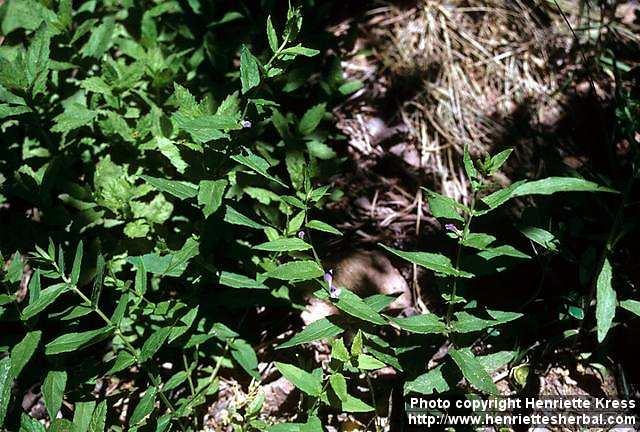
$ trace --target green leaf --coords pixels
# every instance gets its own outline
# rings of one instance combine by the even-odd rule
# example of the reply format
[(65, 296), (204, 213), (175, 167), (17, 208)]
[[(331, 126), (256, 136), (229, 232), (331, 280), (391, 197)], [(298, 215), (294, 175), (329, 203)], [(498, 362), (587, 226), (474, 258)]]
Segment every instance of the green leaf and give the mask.
[(251, 89), (260, 83), (260, 74), (258, 61), (251, 53), (247, 47), (244, 44), (241, 49), (240, 62), (240, 74), (242, 89), (242, 94), (246, 93)]
[(106, 419), (108, 408), (106, 399), (103, 399), (97, 406), (93, 412), (93, 416), (90, 422), (88, 432), (104, 432), (106, 423)]
[(498, 257), (505, 256), (516, 258), (525, 259), (531, 258), (530, 256), (516, 249), (512, 246), (508, 245), (502, 245), (496, 247), (486, 248), (477, 254), (479, 256), (487, 260), (490, 260)]
[(24, 367), (28, 362), (37, 348), (41, 338), (42, 332), (38, 330), (36, 331), (31, 331), (25, 335), (25, 337), (17, 344), (12, 348), (10, 357), (11, 359), (11, 373), (12, 377), (17, 378)]
[(429, 190), (424, 189), (428, 196), (428, 201), (430, 210), (433, 216), (437, 218), (440, 218), (456, 220), (464, 222), (464, 218), (460, 215), (458, 211), (462, 206), (453, 199)]
[(231, 354), (234, 359), (250, 376), (259, 381), (260, 379), (260, 375), (258, 371), (258, 363), (257, 356), (251, 345), (245, 341), (240, 339), (234, 339), (230, 344), (231, 350)]
[(49, 415), (50, 419), (55, 419), (61, 407), (67, 380), (67, 371), (57, 371), (53, 370), (48, 372), (42, 384), (42, 393), (47, 411)]
[(522, 316), (522, 314), (513, 312), (487, 311), (493, 319), (483, 319), (464, 311), (455, 312), (456, 321), (452, 322), (453, 331), (460, 333), (467, 333), (479, 331), (514, 320)]
[(186, 381), (188, 377), (187, 371), (179, 371), (166, 381), (162, 388), (163, 392), (167, 392), (178, 387)]
[(74, 424), (70, 421), (62, 418), (57, 418), (51, 422), (49, 428), (49, 432), (75, 432)]
[[(19, 432), (46, 432), (45, 426), (35, 419), (31, 417), (27, 414), (23, 412), (21, 415), (21, 419)], [(2, 420), (0, 417), (0, 424)]]
[(270, 14), (267, 18), (266, 27), (267, 36), (269, 45), (273, 53), (277, 52), (279, 47), (278, 38), (271, 19)]
[(347, 385), (345, 377), (339, 372), (335, 372), (330, 375), (329, 380), (331, 386), (335, 393), (341, 401), (345, 401), (348, 397)]
[(88, 57), (100, 58), (107, 50), (109, 48), (115, 28), (115, 18), (112, 16), (107, 16), (99, 26), (90, 32), (90, 37), (86, 44), (81, 48), (80, 52), (83, 56)]
[(325, 102), (320, 104), (316, 105), (305, 112), (298, 126), (298, 129), (301, 135), (305, 136), (313, 133), (323, 118), (326, 112), (326, 106)]
[(132, 426), (140, 425), (145, 423), (147, 418), (153, 411), (155, 407), (157, 388), (153, 386), (147, 389), (135, 408), (131, 416), (129, 423)]
[(13, 376), (11, 373), (12, 363), (10, 355), (0, 359), (0, 425), (4, 425), (4, 423), (11, 395), (11, 391), (13, 383)]
[(462, 240), (462, 245), (473, 248), (481, 250), (485, 249), (492, 243), (497, 239), (493, 236), (488, 234), (482, 233), (470, 233)]
[(326, 339), (337, 336), (344, 332), (344, 329), (331, 322), (326, 318), (321, 319), (313, 322), (308, 325), (301, 331), (295, 335), (288, 341), (278, 346), (276, 349), (282, 349), (304, 344), (319, 340)]
[(342, 236), (341, 235), (343, 233), (330, 225), (318, 220), (311, 220), (306, 223), (306, 227), (312, 229), (329, 233)]
[(139, 359), (142, 363), (152, 358), (154, 354), (158, 351), (165, 342), (170, 333), (172, 329), (171, 327), (164, 327), (157, 330), (147, 339), (145, 341), (140, 351)]
[(312, 279), (323, 276), (324, 273), (322, 269), (315, 261), (307, 260), (303, 260), (301, 261), (293, 261), (282, 264), (276, 268), (266, 273), (267, 277), (281, 280), (294, 281), (299, 281)]
[(38, 297), (22, 311), (22, 320), (26, 321), (27, 320), (41, 312), (58, 298), (63, 293), (69, 289), (69, 285), (63, 282), (55, 284), (41, 291)]
[(198, 196), (198, 204), (203, 207), (203, 211), (205, 218), (216, 212), (221, 205), (224, 193), (228, 183), (227, 180), (222, 179), (213, 181), (204, 180), (199, 183)]
[(443, 334), (446, 330), (446, 326), (437, 315), (432, 313), (428, 314), (416, 315), (403, 318), (391, 318), (391, 321), (403, 329), (414, 333), (427, 334)]
[(106, 374), (115, 374), (130, 367), (131, 366), (136, 363), (136, 359), (128, 352), (123, 350), (118, 353), (112, 366)]
[(532, 226), (528, 226), (520, 229), (520, 232), (529, 239), (534, 242), (546, 249), (557, 253), (559, 243), (558, 239), (550, 232), (540, 228)]
[(549, 195), (560, 192), (596, 192), (619, 193), (615, 190), (607, 187), (601, 186), (596, 183), (579, 178), (565, 177), (550, 177), (544, 179), (530, 182), (524, 181), (519, 181), (504, 189), (497, 191), (482, 199), (482, 200), (490, 209), (494, 209), (508, 200), (515, 197), (530, 195)]
[(312, 57), (318, 55), (319, 51), (315, 49), (304, 47), (299, 44), (292, 46), (287, 48), (281, 51), (281, 55), (300, 55), (308, 57)]
[(87, 432), (89, 429), (93, 414), (96, 404), (96, 400), (91, 400), (84, 402), (76, 402), (74, 405), (74, 414), (73, 418), (74, 432)]
[(301, 251), (310, 249), (312, 245), (310, 245), (299, 238), (294, 237), (292, 238), (281, 238), (254, 246), (254, 249), (268, 251)]
[(259, 174), (270, 180), (274, 181), (282, 186), (287, 187), (287, 185), (278, 179), (267, 172), (267, 169), (271, 167), (268, 162), (264, 159), (254, 154), (250, 150), (246, 150), (247, 154), (242, 156), (242, 154), (238, 155), (231, 156), (231, 159), (249, 168)]
[(306, 146), (309, 153), (312, 156), (322, 160), (329, 160), (334, 158), (337, 156), (335, 151), (331, 147), (324, 143), (315, 139), (311, 139), (313, 140), (307, 141)]
[(443, 365), (440, 365), (435, 368), (419, 376), (413, 380), (405, 383), (404, 388), (404, 393), (405, 395), (413, 392), (428, 395), (435, 393), (442, 393), (449, 390), (449, 386), (442, 374)]
[(82, 332), (73, 332), (62, 335), (45, 345), (45, 351), (46, 355), (54, 355), (83, 349), (96, 343), (103, 341), (111, 335), (113, 331), (113, 327), (107, 326), (99, 329)]
[(161, 192), (165, 192), (182, 200), (195, 197), (198, 195), (198, 187), (192, 183), (181, 181), (170, 180), (143, 175), (141, 177), (148, 183)]
[(455, 269), (449, 258), (446, 257), (440, 254), (421, 252), (407, 252), (388, 247), (384, 245), (380, 244), (383, 248), (396, 255), (408, 261), (426, 268), (438, 273), (446, 275), (469, 278), (473, 277), (473, 274)]
[(477, 179), (478, 177), (478, 173), (472, 160), (469, 153), (468, 146), (464, 146), (463, 155), (463, 163), (467, 177), (471, 182), (473, 189), (476, 190), (478, 185)]
[(184, 173), (188, 165), (183, 159), (181, 155), (178, 147), (173, 140), (161, 136), (155, 138), (155, 143), (157, 147), (161, 154), (165, 156), (170, 163), (174, 166), (179, 173)]
[(450, 347), (449, 354), (460, 369), (463, 375), (472, 386), (480, 391), (494, 395), (500, 394), (499, 393), (491, 377), (483, 367), (482, 365), (474, 355), (469, 348), (457, 349)]
[(73, 285), (77, 285), (80, 275), (82, 262), (83, 252), (83, 244), (82, 239), (78, 244), (76, 250), (74, 260), (72, 265), (72, 269), (70, 277), (70, 283)]
[[(140, 270), (154, 274), (158, 274), (164, 276), (180, 277), (186, 269), (189, 262), (192, 258), (198, 255), (199, 251), (199, 241), (192, 237), (187, 239), (181, 249), (164, 255), (160, 255), (156, 253), (151, 253), (140, 256), (130, 257), (126, 260)], [(143, 277), (143, 272), (140, 276)]]
[(480, 362), (482, 366), (488, 373), (492, 373), (496, 371), (507, 364), (512, 361), (515, 356), (515, 352), (511, 351), (502, 351), (483, 356), (477, 356), (476, 359)]
[(374, 357), (364, 353), (360, 353), (357, 358), (357, 368), (363, 370), (374, 370), (386, 367), (386, 364), (385, 364)]
[(96, 76), (87, 78), (80, 82), (80, 86), (86, 90), (95, 93), (106, 95), (108, 96), (111, 95), (111, 87), (100, 77), (94, 77)]
[(513, 196), (538, 195), (548, 195), (560, 192), (599, 192), (618, 193), (616, 190), (599, 185), (596, 183), (579, 178), (563, 177), (551, 177), (540, 180), (523, 183), (515, 189)]
[(608, 259), (609, 258), (605, 258), (596, 282), (596, 309), (597, 331), (597, 338), (599, 343), (603, 342), (612, 324), (615, 315), (616, 303), (616, 293), (611, 284), (612, 278), (612, 268)]
[(340, 338), (333, 341), (332, 345), (331, 358), (339, 360), (343, 362), (347, 362), (350, 360), (351, 356), (346, 347), (344, 343), (343, 338)]
[[(334, 305), (339, 309), (348, 314), (365, 321), (380, 325), (384, 325), (387, 323), (380, 314), (362, 299), (350, 290), (343, 288), (337, 300), (334, 300)], [(328, 298), (328, 293), (323, 290), (315, 294), (319, 297), (324, 299)]]
[(625, 309), (635, 314), (636, 315), (640, 316), (640, 301), (632, 300), (625, 300), (620, 302), (620, 306)]
[(248, 217), (240, 213), (233, 208), (227, 205), (225, 211), (224, 221), (234, 225), (238, 225), (256, 229), (262, 229), (266, 228), (266, 226), (252, 220)]
[(55, 123), (51, 129), (51, 131), (65, 133), (84, 126), (90, 126), (97, 115), (97, 111), (89, 110), (82, 104), (74, 102), (66, 106), (65, 111), (57, 116), (53, 119)]
[(320, 396), (322, 392), (322, 382), (321, 378), (313, 374), (307, 372), (293, 365), (279, 362), (275, 362), (276, 367), (285, 378), (306, 394), (316, 397)]
[(510, 148), (500, 152), (492, 157), (491, 158), (487, 167), (488, 174), (493, 174), (499, 170), (509, 157), (513, 151), (513, 148)]
[(234, 273), (225, 271), (221, 271), (219, 282), (222, 285), (227, 286), (232, 288), (251, 289), (267, 289), (268, 287), (254, 279), (248, 277), (244, 275)]

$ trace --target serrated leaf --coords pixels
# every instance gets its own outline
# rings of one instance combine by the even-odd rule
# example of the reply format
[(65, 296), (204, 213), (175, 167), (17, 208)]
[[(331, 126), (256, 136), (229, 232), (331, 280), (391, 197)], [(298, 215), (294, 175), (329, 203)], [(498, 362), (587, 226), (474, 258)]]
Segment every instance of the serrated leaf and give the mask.
[(271, 251), (277, 251), (281, 252), (286, 251), (301, 251), (310, 249), (312, 245), (310, 245), (299, 238), (294, 237), (292, 238), (281, 238), (271, 241), (266, 242), (255, 246), (253, 248), (258, 250)]
[(423, 252), (407, 252), (399, 250), (380, 244), (381, 247), (394, 254), (408, 261), (434, 271), (434, 272), (446, 275), (469, 278), (473, 277), (473, 274), (455, 269), (449, 258), (439, 254)]
[(12, 363), (10, 355), (0, 359), (0, 424), (4, 424), (5, 419), (11, 395), (11, 391), (13, 382), (13, 376), (11, 373)]
[(258, 61), (244, 44), (241, 49), (240, 62), (240, 75), (243, 94), (256, 86), (260, 83), (260, 74)]
[(254, 279), (248, 277), (244, 275), (234, 273), (225, 271), (221, 271), (219, 282), (222, 285), (227, 286), (232, 288), (251, 289), (267, 289), (268, 287)]
[(275, 362), (276, 367), (285, 378), (306, 394), (317, 397), (321, 395), (322, 391), (322, 382), (321, 378), (313, 374), (307, 372), (293, 365), (279, 362)]
[(274, 181), (282, 186), (287, 187), (287, 185), (278, 179), (267, 172), (267, 169), (271, 167), (268, 162), (261, 157), (254, 154), (249, 150), (246, 150), (247, 154), (242, 154), (231, 156), (231, 159), (249, 168), (259, 174), (270, 180)]
[(198, 204), (203, 207), (203, 214), (207, 217), (216, 212), (221, 205), (224, 193), (228, 183), (227, 180), (222, 179), (213, 181), (204, 180), (199, 183), (198, 196)]
[(62, 294), (67, 291), (70, 286), (63, 282), (61, 283), (55, 284), (41, 291), (36, 300), (35, 300), (24, 309), (21, 316), (22, 320), (27, 320), (36, 315), (42, 311), (51, 304)]
[(361, 353), (361, 354), (357, 356), (357, 368), (363, 370), (374, 370), (386, 367), (386, 364), (385, 364), (374, 357), (370, 355), (365, 353)]
[(306, 227), (312, 229), (329, 233), (342, 236), (341, 235), (343, 233), (330, 225), (318, 220), (311, 220), (306, 223)]
[(305, 136), (313, 133), (323, 118), (326, 112), (326, 105), (324, 102), (313, 107), (306, 111), (299, 123), (298, 128), (300, 134)]
[(429, 190), (425, 190), (428, 197), (429, 208), (433, 216), (437, 218), (440, 218), (456, 220), (464, 222), (464, 218), (460, 215), (458, 211), (461, 205), (451, 198), (442, 195)]
[(632, 300), (625, 300), (620, 302), (620, 306), (625, 309), (633, 313), (638, 316), (640, 316), (640, 301)]
[(48, 372), (42, 384), (41, 390), (50, 419), (55, 419), (61, 407), (67, 380), (67, 371), (59, 371), (53, 370)]
[(509, 157), (513, 151), (513, 147), (508, 149), (504, 150), (495, 155), (491, 157), (488, 167), (488, 173), (491, 174), (497, 172), (506, 161)]
[(435, 393), (443, 393), (449, 390), (449, 386), (442, 373), (443, 365), (440, 365), (435, 368), (419, 376), (413, 380), (405, 383), (404, 388), (404, 395), (408, 394), (412, 392), (428, 395)]
[(79, 401), (74, 404), (74, 413), (73, 420), (74, 432), (88, 432), (94, 410), (96, 405), (96, 401), (92, 400), (90, 401), (84, 401), (86, 402)]
[(191, 183), (183, 181), (168, 180), (162, 178), (158, 178), (146, 175), (140, 176), (148, 183), (158, 190), (169, 194), (183, 200), (195, 197), (198, 195), (198, 187)]
[(106, 95), (111, 95), (111, 87), (100, 77), (89, 77), (80, 82), (80, 86), (86, 90), (95, 93)]
[(472, 386), (480, 391), (494, 395), (499, 394), (498, 390), (491, 377), (483, 367), (482, 365), (474, 355), (469, 348), (457, 349), (450, 347), (449, 354), (456, 364), (457, 364), (463, 375)]
[(324, 273), (322, 269), (315, 261), (307, 260), (302, 260), (300, 261), (293, 261), (282, 264), (273, 270), (266, 273), (267, 277), (281, 280), (294, 281), (302, 281), (317, 278), (323, 276)]
[(268, 228), (264, 225), (259, 223), (252, 220), (248, 217), (239, 212), (232, 207), (227, 205), (225, 211), (224, 221), (234, 225), (238, 225), (256, 229), (261, 229)]
[(477, 255), (487, 260), (490, 260), (495, 258), (504, 256), (522, 259), (528, 259), (532, 257), (516, 249), (512, 246), (508, 245), (502, 245), (495, 247), (488, 247), (481, 251)]
[(488, 234), (482, 233), (470, 233), (462, 240), (462, 245), (473, 248), (481, 250), (485, 249), (492, 243), (496, 240), (496, 237)]
[(294, 55), (292, 56), (301, 55), (307, 57), (312, 57), (318, 55), (320, 51), (302, 46), (299, 44), (283, 49), (281, 52), (282, 55)]
[(322, 318), (309, 324), (301, 331), (295, 335), (288, 341), (278, 346), (276, 349), (283, 349), (315, 341), (329, 338), (337, 336), (344, 332), (344, 329), (333, 323), (326, 318)]
[(343, 362), (347, 362), (350, 360), (351, 356), (344, 343), (343, 337), (338, 339), (334, 340), (331, 346), (332, 347), (331, 354), (331, 358), (339, 360)]
[(52, 355), (84, 349), (89, 346), (102, 341), (109, 337), (113, 331), (113, 327), (107, 326), (99, 329), (82, 332), (73, 332), (62, 335), (45, 345), (45, 351), (46, 355)]
[(81, 48), (80, 53), (84, 56), (98, 58), (102, 56), (110, 46), (111, 41), (115, 28), (115, 18), (112, 16), (107, 16), (99, 26), (92, 31), (89, 39), (85, 45)]
[(279, 47), (278, 38), (271, 19), (270, 14), (267, 18), (266, 27), (267, 36), (269, 45), (273, 53), (277, 51)]
[(398, 325), (401, 328), (410, 332), (424, 334), (442, 334), (446, 332), (446, 326), (437, 315), (432, 313), (430, 314), (424, 314), (401, 318), (391, 318), (391, 321)]
[(596, 309), (597, 331), (597, 338), (599, 343), (603, 342), (612, 324), (615, 315), (616, 303), (616, 293), (611, 284), (612, 278), (612, 268), (608, 259), (609, 258), (605, 258), (596, 282)]
[(258, 371), (258, 361), (256, 353), (250, 344), (243, 340), (239, 339), (235, 339), (230, 344), (232, 357), (246, 372), (256, 380), (260, 380), (260, 375)]
[(511, 351), (501, 351), (495, 353), (483, 356), (477, 356), (476, 358), (481, 364), (486, 371), (491, 374), (509, 363), (515, 356), (515, 352)]
[(335, 372), (330, 375), (329, 380), (331, 386), (335, 393), (341, 401), (345, 401), (348, 397), (347, 385), (345, 377), (339, 372)]
[(106, 419), (108, 408), (106, 399), (103, 399), (96, 407), (93, 413), (93, 416), (90, 422), (88, 432), (104, 432), (106, 423)]
[(556, 252), (558, 249), (559, 240), (550, 232), (540, 228), (532, 226), (528, 226), (520, 229), (520, 232), (524, 235), (529, 239), (534, 242), (548, 250)]
[(34, 331), (31, 331), (25, 335), (23, 339), (12, 348), (10, 357), (11, 359), (11, 373), (12, 377), (17, 378), (24, 367), (28, 362), (37, 348), (41, 338), (42, 332), (38, 330)]
[(70, 103), (65, 109), (65, 111), (54, 118), (54, 124), (50, 131), (65, 133), (84, 126), (90, 126), (97, 115), (97, 112), (86, 108), (84, 105), (77, 103)]
[(160, 349), (165, 342), (169, 335), (172, 329), (171, 327), (164, 327), (155, 331), (144, 343), (140, 351), (139, 359), (142, 363), (152, 358), (155, 353)]
[(154, 411), (155, 405), (157, 390), (156, 386), (152, 386), (147, 389), (135, 408), (131, 416), (129, 423), (132, 426), (140, 425), (145, 423), (146, 418)]
[(136, 359), (128, 352), (123, 350), (118, 353), (112, 366), (106, 374), (115, 374), (130, 367), (131, 366), (136, 363)]
[(83, 254), (83, 244), (82, 239), (78, 244), (76, 250), (72, 266), (72, 270), (70, 276), (70, 281), (72, 285), (77, 285), (80, 276)]
[[(338, 299), (333, 302), (336, 307), (346, 313), (360, 319), (380, 325), (384, 325), (387, 323), (380, 314), (362, 299), (350, 290), (343, 288), (340, 293)], [(325, 299), (329, 296), (328, 295), (325, 290), (315, 294), (318, 296)]]

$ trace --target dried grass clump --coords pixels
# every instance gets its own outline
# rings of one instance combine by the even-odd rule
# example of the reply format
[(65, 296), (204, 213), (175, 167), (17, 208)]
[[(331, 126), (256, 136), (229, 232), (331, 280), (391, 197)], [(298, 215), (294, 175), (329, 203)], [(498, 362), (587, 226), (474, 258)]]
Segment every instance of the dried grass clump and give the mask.
[[(467, 186), (457, 163), (464, 145), (469, 145), (472, 152), (478, 154), (489, 150), (496, 136), (502, 132), (499, 120), (507, 116), (521, 103), (531, 103), (546, 108), (558, 86), (553, 67), (551, 47), (556, 46), (558, 34), (551, 26), (544, 26), (530, 9), (520, 2), (491, 1), (474, 4), (464, 1), (427, 1), (407, 10), (389, 6), (373, 10), (365, 31), (372, 43), (376, 63), (383, 68), (376, 73), (387, 77), (386, 88), (378, 93), (387, 93), (386, 97), (399, 99), (399, 119), (406, 127), (408, 141), (419, 149), (419, 168), (426, 171), (447, 195), (457, 197), (466, 194)], [(351, 133), (352, 145), (365, 149), (371, 147), (370, 138), (362, 144), (360, 136)], [(367, 69), (360, 64), (357, 69), (370, 72), (371, 64)], [(348, 62), (347, 69), (353, 69), (353, 62)], [(353, 118), (358, 119), (363, 115), (358, 112)]]

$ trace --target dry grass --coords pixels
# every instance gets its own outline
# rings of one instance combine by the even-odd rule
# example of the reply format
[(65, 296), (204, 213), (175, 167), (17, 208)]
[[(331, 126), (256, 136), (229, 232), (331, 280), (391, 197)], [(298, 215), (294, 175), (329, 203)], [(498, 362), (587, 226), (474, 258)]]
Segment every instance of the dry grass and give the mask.
[[(350, 78), (361, 79), (366, 85), (339, 111), (340, 127), (349, 137), (352, 154), (365, 165), (391, 151), (421, 173), (431, 186), (454, 198), (465, 198), (468, 190), (459, 162), (463, 147), (469, 146), (471, 153), (478, 156), (492, 150), (497, 138), (504, 135), (505, 121), (519, 107), (525, 104), (541, 124), (552, 124), (559, 116), (567, 71), (577, 67), (584, 52), (577, 50), (574, 36), (563, 18), (569, 20), (580, 43), (596, 44), (607, 31), (623, 39), (637, 41), (639, 35), (622, 23), (630, 12), (618, 9), (617, 17), (605, 16), (603, 11), (568, 1), (560, 2), (565, 17), (559, 13), (555, 2), (541, 3), (534, 8), (518, 0), (482, 2), (427, 0), (407, 9), (389, 4), (370, 11), (360, 29), (361, 37), (349, 51), (344, 66)], [(385, 147), (385, 140), (394, 135), (401, 145)]]

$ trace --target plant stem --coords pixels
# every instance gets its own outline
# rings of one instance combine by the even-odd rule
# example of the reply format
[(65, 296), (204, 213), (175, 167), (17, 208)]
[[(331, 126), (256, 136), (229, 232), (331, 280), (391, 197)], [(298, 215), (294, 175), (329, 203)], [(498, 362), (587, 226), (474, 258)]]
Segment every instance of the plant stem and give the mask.
[[(468, 237), (471, 221), (474, 215), (477, 196), (478, 191), (474, 191), (471, 200), (469, 211), (464, 225), (462, 234), (458, 237), (458, 247), (456, 257), (455, 268), (458, 272), (462, 255), (463, 245), (467, 238)], [(453, 276), (453, 284), (450, 296), (446, 317), (446, 325), (449, 329), (454, 308), (454, 302), (457, 290), (458, 276)]]

